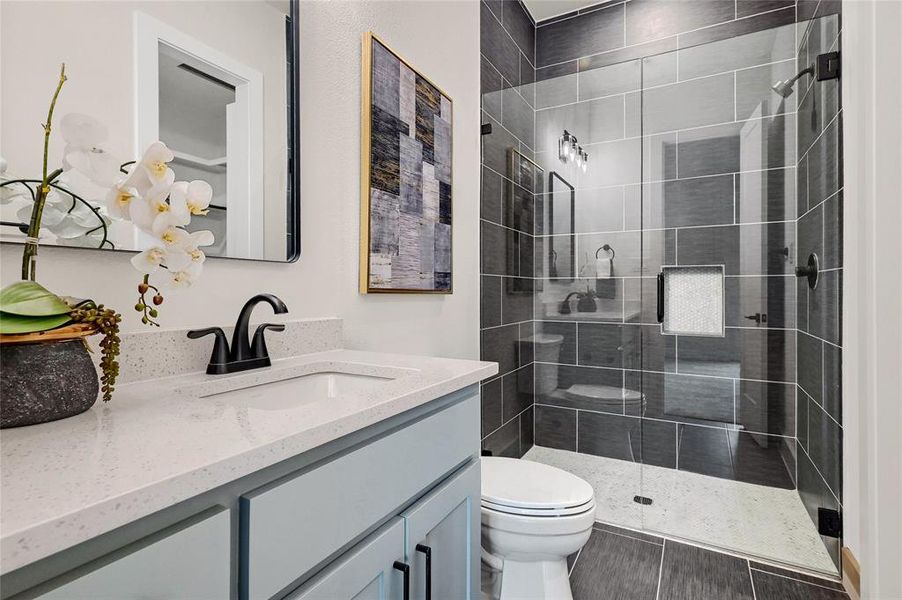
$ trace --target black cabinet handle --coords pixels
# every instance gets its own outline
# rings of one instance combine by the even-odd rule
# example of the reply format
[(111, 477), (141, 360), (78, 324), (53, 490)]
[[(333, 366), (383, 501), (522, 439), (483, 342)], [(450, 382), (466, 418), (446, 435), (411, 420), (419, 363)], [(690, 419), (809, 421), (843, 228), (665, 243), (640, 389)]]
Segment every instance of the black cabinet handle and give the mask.
[(425, 600), (432, 600), (432, 552), (430, 547), (423, 544), (417, 544), (415, 548), (417, 552), (423, 553), (425, 556), (425, 571), (426, 575), (425, 582), (426, 591)]
[(660, 272), (657, 276), (657, 319), (658, 323), (663, 323), (664, 317), (664, 273)]
[(393, 564), (393, 568), (402, 572), (403, 576), (403, 600), (410, 600), (410, 566), (400, 561), (395, 561)]

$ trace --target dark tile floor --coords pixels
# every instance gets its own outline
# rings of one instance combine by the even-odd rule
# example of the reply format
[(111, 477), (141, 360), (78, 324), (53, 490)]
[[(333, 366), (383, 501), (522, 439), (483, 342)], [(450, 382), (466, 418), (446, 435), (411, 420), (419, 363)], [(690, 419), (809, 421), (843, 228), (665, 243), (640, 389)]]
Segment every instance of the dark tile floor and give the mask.
[(570, 579), (575, 600), (849, 600), (840, 583), (669, 540), (600, 523), (596, 524), (589, 541), (576, 557), (572, 557)]

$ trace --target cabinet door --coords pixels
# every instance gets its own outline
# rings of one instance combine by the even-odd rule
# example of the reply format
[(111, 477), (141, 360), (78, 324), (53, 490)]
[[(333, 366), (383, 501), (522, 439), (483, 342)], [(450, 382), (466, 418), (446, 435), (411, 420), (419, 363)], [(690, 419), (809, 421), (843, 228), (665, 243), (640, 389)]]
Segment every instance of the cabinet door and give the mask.
[(405, 575), (398, 567), (407, 566), (403, 563), (404, 523), (400, 518), (394, 518), (387, 524), (344, 554), (322, 573), (293, 593), (288, 595), (287, 600), (404, 600)]
[[(205, 512), (187, 521), (132, 545), (26, 593), (24, 597), (37, 597), (43, 600), (160, 600), (174, 598), (211, 599), (226, 599), (230, 597), (230, 517), (228, 511), (220, 507)], [(54, 588), (45, 593), (41, 588)], [(59, 580), (66, 581), (58, 586)]]
[(417, 600), (475, 600), (479, 598), (480, 498), (480, 467), (478, 461), (473, 461), (402, 514), (405, 521), (405, 553), (411, 568), (411, 597)]

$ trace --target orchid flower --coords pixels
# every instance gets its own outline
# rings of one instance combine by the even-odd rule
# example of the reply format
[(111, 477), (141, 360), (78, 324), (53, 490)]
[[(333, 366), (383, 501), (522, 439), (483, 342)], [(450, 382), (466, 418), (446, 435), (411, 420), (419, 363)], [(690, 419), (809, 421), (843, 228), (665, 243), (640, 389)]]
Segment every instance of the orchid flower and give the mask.
[(136, 188), (128, 186), (124, 180), (110, 188), (106, 197), (106, 203), (107, 211), (112, 217), (125, 220), (130, 218), (130, 211), (131, 203), (140, 197)]
[(181, 224), (188, 224), (192, 215), (206, 215), (212, 198), (213, 190), (208, 182), (201, 180), (196, 180), (189, 183), (185, 182), (177, 182), (173, 184), (170, 194), (170, 200), (174, 212), (182, 222)]
[(102, 123), (90, 116), (76, 113), (69, 113), (62, 118), (60, 124), (62, 135), (67, 144), (64, 150), (63, 166), (65, 171), (75, 170), (83, 174), (92, 182), (100, 186), (106, 187), (115, 184), (120, 174), (119, 169), (120, 161), (100, 146), (108, 138), (108, 130)]
[[(141, 197), (137, 197), (129, 201), (129, 215), (132, 221), (142, 230), (160, 235), (160, 232), (172, 225), (182, 225), (187, 223), (177, 217), (172, 211), (171, 206), (167, 200), (174, 175), (170, 169), (166, 178), (154, 185)], [(124, 182), (128, 184), (131, 176)]]
[(134, 267), (140, 272), (147, 274), (151, 274), (156, 273), (162, 266), (169, 270), (180, 270), (188, 266), (191, 260), (187, 252), (183, 249), (177, 246), (167, 247), (155, 246), (132, 257), (131, 262)]
[(201, 267), (199, 264), (190, 264), (184, 268), (179, 270), (170, 270), (170, 275), (169, 279), (166, 283), (167, 287), (175, 289), (183, 289), (191, 286), (196, 278), (200, 275)]
[(138, 164), (146, 173), (154, 185), (162, 182), (168, 179), (171, 184), (174, 178), (174, 172), (169, 168), (167, 163), (171, 162), (174, 158), (172, 151), (162, 142), (157, 141), (151, 144), (147, 149)]

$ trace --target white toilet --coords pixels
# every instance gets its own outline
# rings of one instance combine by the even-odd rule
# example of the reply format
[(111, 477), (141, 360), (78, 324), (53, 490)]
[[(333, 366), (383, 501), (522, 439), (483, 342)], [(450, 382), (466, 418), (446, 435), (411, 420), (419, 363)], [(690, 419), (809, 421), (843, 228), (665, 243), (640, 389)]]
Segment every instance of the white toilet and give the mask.
[(572, 600), (568, 574), (567, 557), (576, 552), (588, 541), (594, 521), (595, 501), (593, 487), (580, 478), (560, 469), (533, 461), (496, 457), (482, 457), (482, 529), (483, 569), (495, 574), (488, 579), (491, 588), (486, 595), (503, 600)]

